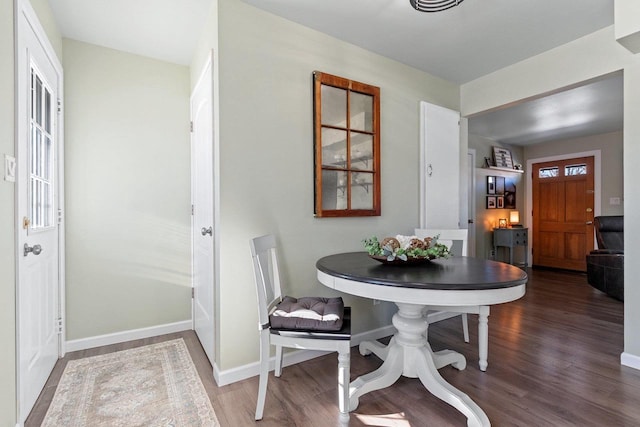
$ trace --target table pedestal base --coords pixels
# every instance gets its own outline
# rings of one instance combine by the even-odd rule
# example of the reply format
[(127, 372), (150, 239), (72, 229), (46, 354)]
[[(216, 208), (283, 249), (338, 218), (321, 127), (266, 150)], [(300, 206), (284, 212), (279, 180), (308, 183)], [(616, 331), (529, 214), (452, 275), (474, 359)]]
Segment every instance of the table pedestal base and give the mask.
[(375, 371), (357, 378), (350, 385), (350, 410), (355, 410), (359, 403), (360, 396), (372, 391), (387, 387), (395, 383), (401, 375), (412, 378), (419, 378), (423, 385), (435, 396), (453, 406), (467, 417), (469, 427), (484, 426), (490, 426), (490, 422), (482, 409), (465, 394), (448, 383), (440, 376), (438, 369), (450, 364), (459, 370), (466, 369), (466, 360), (462, 354), (449, 350), (445, 350), (434, 353), (425, 337), (428, 326), (422, 316), (423, 305), (396, 303), (399, 310), (393, 317), (393, 325), (399, 330), (386, 347), (377, 342), (364, 342), (360, 344), (360, 353), (364, 355), (373, 353), (385, 361), (382, 366)]

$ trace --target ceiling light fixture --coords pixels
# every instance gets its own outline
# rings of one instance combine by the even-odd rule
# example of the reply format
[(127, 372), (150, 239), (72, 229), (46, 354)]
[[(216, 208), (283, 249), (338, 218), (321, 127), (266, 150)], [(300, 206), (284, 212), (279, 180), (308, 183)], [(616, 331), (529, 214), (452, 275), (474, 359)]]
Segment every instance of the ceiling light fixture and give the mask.
[(464, 0), (410, 0), (410, 4), (418, 11), (425, 12), (436, 12), (443, 11), (450, 8), (454, 7), (460, 4)]

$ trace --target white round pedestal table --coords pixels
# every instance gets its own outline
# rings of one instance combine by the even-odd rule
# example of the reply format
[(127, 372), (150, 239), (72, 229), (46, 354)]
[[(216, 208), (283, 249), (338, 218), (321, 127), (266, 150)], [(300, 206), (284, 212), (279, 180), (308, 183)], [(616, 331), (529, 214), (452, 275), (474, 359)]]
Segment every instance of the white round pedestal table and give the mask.
[[(490, 422), (483, 410), (464, 393), (446, 382), (437, 370), (450, 364), (457, 369), (464, 369), (467, 365), (464, 356), (451, 350), (433, 352), (426, 338), (428, 326), (422, 315), (425, 306), (437, 306), (443, 310), (447, 307), (488, 306), (512, 301), (524, 296), (527, 279), (526, 272), (511, 265), (477, 258), (463, 257), (435, 260), (418, 265), (384, 265), (372, 259), (364, 251), (331, 255), (320, 259), (316, 263), (318, 280), (326, 286), (342, 292), (367, 298), (393, 302), (399, 308), (392, 321), (397, 331), (387, 347), (375, 341), (360, 343), (360, 353), (365, 354), (372, 352), (385, 361), (377, 370), (359, 377), (350, 384), (350, 410), (356, 410), (360, 397), (369, 392), (391, 386), (401, 376), (419, 379), (429, 392), (453, 406), (467, 417), (468, 426), (489, 426)], [(488, 310), (480, 312), (479, 332), (486, 335)]]

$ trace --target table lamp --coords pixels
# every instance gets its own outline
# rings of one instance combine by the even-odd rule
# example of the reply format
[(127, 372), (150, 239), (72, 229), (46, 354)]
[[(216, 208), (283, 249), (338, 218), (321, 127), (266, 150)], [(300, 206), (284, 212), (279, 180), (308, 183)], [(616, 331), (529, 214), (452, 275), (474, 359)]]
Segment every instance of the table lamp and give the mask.
[(519, 216), (519, 211), (510, 211), (509, 216), (509, 222), (511, 227), (521, 227)]

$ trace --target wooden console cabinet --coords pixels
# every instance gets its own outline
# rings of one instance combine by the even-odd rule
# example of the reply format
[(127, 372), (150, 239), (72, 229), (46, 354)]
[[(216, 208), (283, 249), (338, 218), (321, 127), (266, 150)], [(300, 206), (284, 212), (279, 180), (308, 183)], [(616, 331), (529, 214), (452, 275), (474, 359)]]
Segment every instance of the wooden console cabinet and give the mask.
[[(528, 228), (494, 228), (493, 233), (493, 245), (497, 261), (498, 247), (509, 247), (509, 264), (522, 266), (524, 267), (528, 266)], [(514, 250), (519, 246), (524, 247), (524, 262), (520, 263), (514, 264)]]

